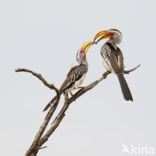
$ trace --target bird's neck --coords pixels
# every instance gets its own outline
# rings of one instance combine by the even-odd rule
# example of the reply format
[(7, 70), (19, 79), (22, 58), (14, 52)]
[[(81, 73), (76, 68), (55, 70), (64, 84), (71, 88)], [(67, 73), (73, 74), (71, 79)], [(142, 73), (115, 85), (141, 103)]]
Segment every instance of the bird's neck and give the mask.
[(118, 48), (115, 42), (113, 41), (115, 40), (109, 40), (105, 43), (111, 44), (112, 47), (113, 45), (114, 49), (117, 49)]
[(83, 58), (79, 64), (82, 64), (86, 66), (87, 67), (88, 67), (88, 63), (86, 59), (86, 57), (84, 60)]

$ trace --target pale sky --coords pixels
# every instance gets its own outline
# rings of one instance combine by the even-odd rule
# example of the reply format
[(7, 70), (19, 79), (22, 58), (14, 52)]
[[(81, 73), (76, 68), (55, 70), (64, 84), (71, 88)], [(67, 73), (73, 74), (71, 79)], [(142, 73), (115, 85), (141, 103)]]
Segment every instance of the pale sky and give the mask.
[[(23, 156), (31, 144), (37, 131), (43, 121), (45, 114), (41, 111), (44, 107), (55, 94), (50, 90), (44, 86), (41, 82), (31, 75), (24, 73), (15, 73), (14, 68), (23, 67), (31, 69), (42, 74), (48, 82), (53, 83), (59, 88), (71, 66), (77, 64), (75, 56), (78, 50), (85, 41), (92, 40), (97, 31), (113, 28), (119, 29), (123, 35), (123, 41), (119, 46), (123, 53), (125, 60), (126, 69), (130, 69), (139, 64), (142, 64), (140, 68), (129, 75), (125, 76), (131, 90), (135, 102), (128, 102), (123, 99), (119, 84), (117, 77), (113, 74), (103, 81), (95, 88), (84, 95), (71, 105), (67, 112), (65, 117), (59, 127), (45, 145), (48, 145), (47, 149), (40, 150), (38, 156), (49, 156), (53, 155), (58, 156), (93, 156), (97, 155), (104, 156), (110, 156), (117, 155), (126, 156), (131, 155), (120, 152), (124, 143), (128, 148), (132, 144), (136, 146), (152, 146), (155, 150), (156, 155), (156, 102), (155, 98), (156, 76), (156, 52), (155, 48), (156, 24), (156, 0), (108, 0), (95, 0), (97, 1), (83, 0), (76, 1), (70, 0), (61, 1), (47, 0), (6, 0), (0, 2), (0, 67), (1, 71), (0, 86), (0, 101), (1, 105), (0, 114), (0, 148), (1, 146), (0, 155), (9, 156)], [(100, 51), (100, 47), (107, 40), (99, 42), (99, 45), (91, 47), (87, 53), (87, 57), (89, 65), (89, 70), (83, 86), (87, 85), (101, 76), (105, 71), (102, 65)], [(61, 105), (63, 102), (63, 97), (62, 95)]]

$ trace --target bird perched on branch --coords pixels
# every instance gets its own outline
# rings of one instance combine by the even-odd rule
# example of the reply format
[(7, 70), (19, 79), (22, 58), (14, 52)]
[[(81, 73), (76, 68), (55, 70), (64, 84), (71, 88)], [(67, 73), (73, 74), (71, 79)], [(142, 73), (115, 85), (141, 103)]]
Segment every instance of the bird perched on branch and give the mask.
[[(65, 80), (59, 90), (60, 95), (61, 94), (63, 93), (67, 95), (70, 91), (71, 94), (71, 91), (78, 88), (83, 82), (87, 73), (88, 69), (88, 63), (86, 58), (86, 54), (88, 50), (94, 43), (95, 42), (90, 41), (86, 41), (88, 42), (85, 42), (79, 50), (78, 50), (76, 58), (79, 64), (80, 65), (77, 65), (71, 68), (67, 75), (66, 79)], [(57, 96), (55, 96), (46, 106), (43, 111), (46, 111), (55, 101)]]
[(105, 69), (113, 73), (118, 77), (120, 84), (123, 95), (125, 99), (125, 100), (129, 100), (133, 101), (133, 99), (130, 90), (124, 77), (124, 68), (123, 55), (121, 51), (117, 45), (118, 43), (119, 45), (122, 39), (122, 35), (120, 31), (116, 29), (111, 29), (109, 30), (101, 31), (95, 35), (94, 40), (95, 43), (97, 43), (100, 41), (104, 39), (109, 39), (101, 48), (101, 53), (103, 61), (103, 66), (104, 64)]

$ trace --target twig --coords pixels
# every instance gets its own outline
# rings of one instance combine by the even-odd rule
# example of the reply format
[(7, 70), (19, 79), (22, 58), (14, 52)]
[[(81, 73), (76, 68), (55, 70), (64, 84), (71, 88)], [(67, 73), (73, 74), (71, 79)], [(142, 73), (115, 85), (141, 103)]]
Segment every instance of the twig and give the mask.
[(45, 146), (37, 148), (40, 150), (41, 149), (47, 148), (47, 146)]
[(26, 72), (30, 73), (36, 77), (43, 82), (44, 85), (51, 89), (54, 89), (58, 95), (58, 90), (53, 84), (49, 84), (42, 76), (41, 74), (34, 72), (31, 70), (24, 68), (19, 68), (14, 70), (16, 71), (14, 72)]
[(130, 70), (126, 71), (125, 69), (124, 73), (126, 74), (130, 74), (129, 73), (135, 70), (142, 65), (140, 63), (139, 65), (135, 67)]

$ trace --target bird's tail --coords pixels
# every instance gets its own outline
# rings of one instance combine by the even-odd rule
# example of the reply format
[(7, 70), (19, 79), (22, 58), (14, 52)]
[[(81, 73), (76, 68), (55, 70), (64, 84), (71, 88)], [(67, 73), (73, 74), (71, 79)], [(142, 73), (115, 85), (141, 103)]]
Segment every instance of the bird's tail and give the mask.
[(129, 100), (133, 101), (133, 98), (131, 94), (130, 90), (126, 81), (124, 77), (123, 73), (118, 73), (120, 74), (117, 74), (120, 84), (123, 95), (126, 101), (127, 100), (128, 101)]
[(44, 111), (46, 111), (55, 101), (57, 96), (55, 96), (46, 106), (43, 110)]
[[(42, 110), (45, 111), (50, 107), (51, 107), (56, 100), (57, 98), (57, 96), (56, 96), (45, 106), (46, 107)], [(62, 94), (64, 90), (63, 91), (59, 91), (60, 94)]]

